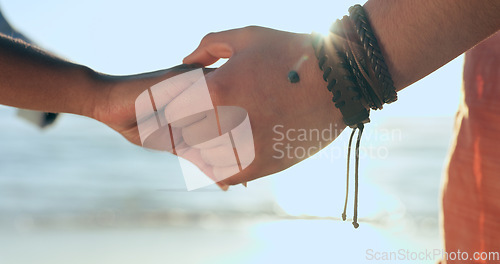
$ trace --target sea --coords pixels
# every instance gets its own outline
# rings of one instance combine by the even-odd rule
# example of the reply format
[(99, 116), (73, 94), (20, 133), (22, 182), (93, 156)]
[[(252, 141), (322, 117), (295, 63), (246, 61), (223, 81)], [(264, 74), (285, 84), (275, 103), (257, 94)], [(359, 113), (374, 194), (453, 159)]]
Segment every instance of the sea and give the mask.
[(224, 192), (213, 186), (187, 192), (177, 158), (170, 154), (147, 150), (133, 145), (105, 125), (88, 118), (67, 114), (61, 115), (54, 125), (42, 130), (18, 117), (14, 108), (0, 106), (0, 264), (119, 263), (397, 263), (436, 263), (443, 255), (443, 243), (440, 228), (440, 190), (453, 133), (453, 117), (397, 117), (374, 119), (365, 129), (361, 144), (360, 164), (359, 217), (360, 227), (354, 230), (351, 221), (353, 211), (352, 180), (347, 210), (348, 221), (341, 220), (346, 188), (346, 151), (349, 132), (345, 130), (336, 141), (312, 157), (282, 172), (248, 183), (248, 187), (235, 186)]

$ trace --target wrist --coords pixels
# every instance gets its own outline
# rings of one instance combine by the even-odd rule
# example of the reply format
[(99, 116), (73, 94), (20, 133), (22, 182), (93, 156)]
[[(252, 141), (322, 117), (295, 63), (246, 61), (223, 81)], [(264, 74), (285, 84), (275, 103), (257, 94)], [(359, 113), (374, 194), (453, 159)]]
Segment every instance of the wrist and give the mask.
[(110, 91), (116, 82), (111, 77), (97, 72), (89, 68), (85, 67), (81, 71), (82, 76), (84, 85), (82, 91), (84, 92), (80, 94), (80, 98), (75, 98), (80, 103), (76, 103), (75, 114), (85, 116), (90, 118), (97, 119), (97, 109), (106, 103), (109, 96)]
[[(307, 113), (309, 115), (314, 112), (313, 118), (317, 118), (316, 128), (323, 128), (333, 126), (339, 134), (346, 126), (342, 121), (342, 114), (332, 101), (332, 94), (328, 89), (323, 77), (323, 72), (319, 67), (312, 44), (312, 36), (309, 34), (304, 34), (302, 40), (304, 57), (309, 58), (302, 62), (299, 73), (301, 76), (301, 82), (304, 82), (307, 94), (304, 99), (305, 103), (311, 107)], [(297, 102), (297, 105), (302, 105), (304, 102)], [(333, 141), (334, 137), (330, 140)]]

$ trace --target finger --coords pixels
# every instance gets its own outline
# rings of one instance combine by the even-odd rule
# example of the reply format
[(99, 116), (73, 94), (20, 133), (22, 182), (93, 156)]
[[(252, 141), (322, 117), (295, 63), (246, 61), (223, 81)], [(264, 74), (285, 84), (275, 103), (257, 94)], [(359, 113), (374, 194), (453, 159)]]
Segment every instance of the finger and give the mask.
[[(229, 137), (220, 137), (220, 135), (216, 117), (214, 111), (210, 111), (204, 119), (198, 122), (186, 127), (182, 128), (182, 137), (184, 141), (190, 146), (194, 146), (199, 149), (201, 147), (196, 145), (201, 144), (213, 147), (222, 144), (228, 144)], [(229, 143), (230, 146), (230, 140)]]
[(220, 188), (224, 191), (227, 191), (229, 189), (229, 185), (227, 185), (221, 182), (216, 182), (216, 183), (219, 187)]
[(205, 36), (200, 43), (196, 50), (191, 53), (191, 54), (184, 58), (183, 62), (189, 64), (194, 63), (198, 63), (207, 66), (213, 64), (221, 58), (227, 58), (231, 57), (234, 52), (239, 48), (242, 41), (240, 37), (242, 29), (236, 29), (215, 33), (211, 33)]
[(181, 74), (174, 76), (154, 85), (150, 89), (152, 102), (157, 110), (162, 109), (181, 93), (192, 86), (195, 83), (202, 79), (204, 80), (204, 74), (202, 69), (196, 69), (191, 71)]
[(216, 167), (213, 167), (213, 173), (214, 177), (218, 180), (215, 181), (220, 182), (226, 184), (224, 181), (226, 179), (238, 173), (239, 173), (239, 169), (238, 165), (233, 165), (235, 166)]
[(230, 131), (236, 127), (244, 121), (247, 115), (247, 114), (246, 110), (240, 107), (236, 106), (217, 106), (217, 113), (222, 134), (226, 133)]
[[(165, 80), (144, 91), (136, 98), (135, 105), (135, 109), (138, 127), (141, 140), (143, 144), (148, 137), (161, 127), (167, 125), (166, 119), (162, 111), (157, 111), (162, 108), (183, 91), (189, 87), (199, 79), (204, 79), (203, 70), (198, 69), (196, 70), (190, 71)], [(165, 144), (161, 144), (162, 146), (166, 146)]]
[(239, 162), (243, 170), (247, 167), (252, 163), (255, 158), (255, 149), (252, 130), (248, 114), (247, 114), (245, 110), (244, 115), (244, 120), (239, 123), (235, 128), (231, 130), (232, 142), (236, 152), (238, 156)]
[(180, 134), (174, 136), (175, 138), (180, 137), (182, 138), (182, 144), (187, 147), (193, 147), (197, 149), (211, 148), (215, 147), (219, 145), (231, 145), (230, 140), (227, 135), (220, 137), (219, 130), (218, 131), (217, 121), (215, 117), (214, 111), (210, 111), (206, 113), (206, 117), (200, 121), (182, 128), (178, 127), (172, 132)]
[[(154, 115), (148, 114), (148, 112), (151, 112), (155, 113), (150, 104), (149, 107), (152, 109), (149, 111), (146, 107), (141, 107), (144, 109), (139, 109), (137, 106), (137, 101), (136, 104), (136, 113), (138, 130), (141, 142), (142, 146), (143, 145), (147, 138), (157, 130), (161, 127)], [(145, 115), (149, 115), (148, 119)], [(146, 105), (141, 103), (143, 106)], [(144, 100), (139, 100), (142, 101)]]
[(182, 118), (172, 123), (171, 124), (172, 128), (179, 128), (186, 127), (192, 124), (200, 121), (206, 118), (207, 114), (206, 112), (202, 112), (200, 113), (199, 113)]
[(213, 148), (207, 149), (201, 149), (201, 156), (205, 163), (214, 166), (222, 167), (238, 165), (237, 162), (235, 153), (234, 148), (230, 145), (220, 145)]
[[(198, 167), (203, 173), (217, 184), (223, 191), (227, 191), (229, 187), (227, 184), (220, 182), (219, 181), (217, 177), (216, 178), (213, 169), (213, 167), (203, 162), (201, 158), (200, 151), (197, 149), (190, 148), (185, 152), (183, 153), (182, 157), (190, 161)], [(184, 175), (184, 177), (189, 177), (189, 175)]]
[[(198, 114), (210, 110), (214, 109), (213, 105), (205, 78), (201, 78), (194, 83), (193, 83), (179, 95), (172, 100), (170, 102), (164, 109), (164, 114), (169, 123), (174, 123), (174, 126), (179, 127), (180, 125), (175, 122), (188, 117), (192, 120), (190, 121), (199, 119), (204, 116)], [(193, 115), (197, 115), (196, 117), (192, 117)], [(182, 121), (179, 123), (187, 123)]]
[[(230, 186), (235, 185), (246, 183), (247, 183), (258, 178), (253, 173), (247, 170), (244, 170), (237, 173), (229, 176), (220, 181), (220, 183)], [(216, 168), (218, 167), (214, 167), (214, 169)], [(213, 176), (216, 177), (218, 176)]]
[(192, 53), (186, 57), (183, 61), (186, 63), (191, 61), (206, 66), (213, 64), (222, 58), (228, 58), (232, 56), (233, 52), (233, 48), (227, 43), (208, 43), (203, 45), (203, 47), (199, 47)]
[(189, 151), (190, 148), (192, 148), (183, 141), (180, 142), (180, 143), (175, 146), (176, 154), (177, 156), (182, 157), (185, 152)]
[(142, 146), (146, 148), (174, 153), (174, 149), (177, 149), (177, 145), (181, 143), (182, 139), (180, 131), (180, 128), (172, 128), (172, 134), (168, 126), (163, 126), (149, 134), (142, 143)]
[[(181, 155), (178, 156), (181, 157), (189, 161), (195, 165), (197, 167), (207, 176), (214, 181), (216, 181), (216, 178), (214, 177), (213, 170), (212, 166), (209, 165), (205, 163), (201, 157), (200, 151), (197, 149), (191, 148), (189, 148)], [(189, 177), (189, 175), (184, 175), (184, 177)]]
[(231, 106), (217, 106), (217, 112), (213, 111), (209, 111), (204, 119), (183, 128), (182, 132), (184, 140), (186, 143), (197, 148), (212, 148), (218, 145), (225, 144), (231, 145), (231, 143), (227, 143), (225, 138), (222, 143), (221, 140), (216, 138), (227, 133), (241, 124), (247, 116), (247, 112), (243, 108)]

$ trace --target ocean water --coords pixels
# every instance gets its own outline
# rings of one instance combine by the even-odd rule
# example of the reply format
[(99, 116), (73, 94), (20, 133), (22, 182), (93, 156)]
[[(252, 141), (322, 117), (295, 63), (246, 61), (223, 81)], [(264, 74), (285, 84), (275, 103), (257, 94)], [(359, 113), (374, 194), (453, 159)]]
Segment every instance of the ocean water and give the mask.
[[(87, 118), (63, 114), (53, 127), (41, 131), (15, 116), (14, 109), (0, 106), (0, 224), (0, 263), (29, 263), (35, 259), (40, 263), (63, 263), (69, 259), (76, 263), (109, 263), (110, 259), (124, 263), (136, 257), (144, 263), (163, 263), (174, 260), (178, 263), (274, 263), (278, 260), (302, 264), (312, 253), (319, 259), (314, 263), (328, 263), (332, 260), (351, 260), (355, 258), (366, 261), (365, 250), (376, 248), (387, 250), (406, 248), (417, 250), (441, 248), (438, 225), (440, 183), (451, 138), (453, 117), (391, 118), (376, 120), (368, 126), (363, 137), (360, 170), (360, 231), (354, 231), (351, 224), (339, 221), (345, 193), (345, 150), (348, 132), (315, 156), (283, 172), (250, 183), (248, 188), (237, 186), (224, 193), (214, 186), (191, 192), (186, 191), (176, 158), (169, 154), (150, 151), (132, 145), (104, 125)], [(123, 244), (130, 239), (155, 244), (146, 251), (134, 244)], [(70, 249), (59, 259), (51, 259), (52, 254), (66, 247)], [(148, 260), (144, 255), (158, 254), (164, 257)], [(21, 254), (23, 250), (33, 250), (31, 257)], [(102, 242), (107, 251), (103, 254), (97, 246)], [(347, 213), (352, 216), (352, 194)], [(130, 249), (130, 259), (122, 252)], [(86, 248), (85, 254), (75, 248)]]
[[(15, 116), (13, 109), (4, 108), (0, 112), (1, 125), (0, 154), (0, 191), (1, 195), (0, 208), (2, 215), (15, 214), (33, 214), (33, 215), (58, 213), (77, 214), (101, 208), (125, 208), (129, 210), (165, 210), (174, 208), (210, 210), (212, 206), (222, 210), (239, 210), (231, 201), (219, 206), (216, 201), (226, 195), (214, 187), (187, 193), (177, 160), (173, 155), (146, 150), (129, 143), (118, 134), (104, 125), (88, 118), (64, 114), (54, 127), (41, 131)], [(248, 206), (255, 206), (254, 210), (268, 210), (269, 206), (258, 206), (260, 201), (252, 201)], [(201, 208), (196, 205), (205, 200), (208, 194), (214, 202), (206, 202)], [(261, 201), (266, 201), (268, 197), (263, 196)], [(244, 198), (238, 202), (245, 203)]]

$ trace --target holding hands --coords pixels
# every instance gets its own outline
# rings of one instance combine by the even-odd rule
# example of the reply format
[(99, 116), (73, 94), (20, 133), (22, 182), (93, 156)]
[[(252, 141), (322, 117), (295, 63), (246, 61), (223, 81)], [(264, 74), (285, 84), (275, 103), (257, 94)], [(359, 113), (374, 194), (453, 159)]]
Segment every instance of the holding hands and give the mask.
[[(311, 42), (310, 35), (291, 33), (253, 26), (244, 28), (209, 34), (205, 36), (196, 50), (184, 59), (184, 63), (194, 63), (209, 66), (221, 58), (230, 58), (227, 62), (219, 68), (207, 74), (206, 79), (214, 105), (221, 106), (236, 106), (248, 111), (255, 147), (255, 159), (246, 169), (220, 182), (224, 184), (231, 185), (249, 181), (284, 170), (306, 158), (290, 156), (278, 157), (280, 153), (273, 147), (278, 142), (293, 148), (302, 147), (306, 149), (316, 146), (318, 151), (336, 138), (309, 138), (302, 141), (276, 134), (276, 127), (283, 131), (291, 131), (315, 129), (320, 130), (334, 128), (338, 131), (333, 135), (338, 135), (345, 126), (342, 121), (340, 112), (332, 106), (331, 95), (325, 87), (321, 72), (318, 68)], [(299, 83), (290, 83), (287, 79), (287, 75), (292, 69), (299, 73), (300, 79)]]
[[(199, 169), (222, 187), (242, 183), (284, 170), (309, 156), (281, 155), (275, 144), (292, 148), (314, 149), (307, 155), (311, 155), (330, 143), (344, 128), (340, 112), (332, 106), (331, 95), (326, 88), (311, 45), (310, 35), (290, 33), (259, 27), (248, 27), (206, 35), (196, 50), (184, 59), (184, 63), (208, 66), (223, 58), (230, 59), (218, 69), (197, 70), (185, 65), (152, 75), (138, 76), (126, 80), (110, 81), (107, 94), (96, 106), (95, 118), (107, 124), (133, 143), (149, 148), (169, 151), (194, 163)], [(315, 129), (320, 131), (332, 128), (337, 130), (327, 138), (319, 137), (297, 140), (295, 133), (298, 129), (306, 130)], [(301, 79), (297, 84), (287, 81), (287, 73), (292, 70), (297, 71)], [(190, 176), (184, 171), (185, 177)]]

